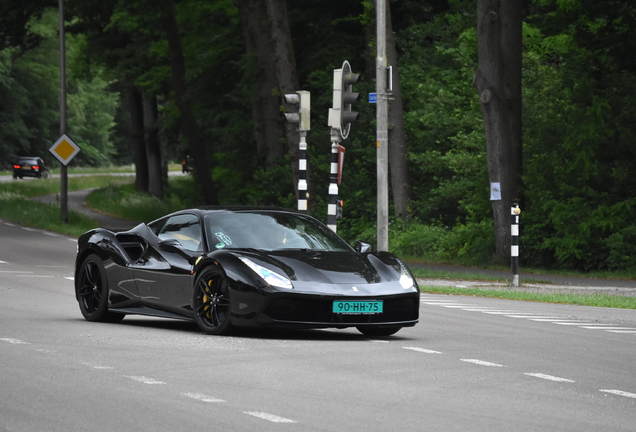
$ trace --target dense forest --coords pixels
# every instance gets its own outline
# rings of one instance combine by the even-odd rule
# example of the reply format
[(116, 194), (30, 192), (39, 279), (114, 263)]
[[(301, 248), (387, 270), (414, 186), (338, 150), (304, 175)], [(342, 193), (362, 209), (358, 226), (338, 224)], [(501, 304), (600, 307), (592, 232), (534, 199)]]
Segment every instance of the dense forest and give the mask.
[[(333, 73), (346, 59), (361, 77), (354, 90), (362, 95), (354, 107), (360, 114), (347, 139), (343, 175), (338, 196), (345, 202), (338, 232), (346, 238), (376, 242), (376, 112), (365, 96), (375, 90), (376, 43), (375, 6), (373, 0), (65, 0), (68, 81), (68, 134), (83, 148), (73, 165), (96, 166), (136, 164), (136, 187), (163, 199), (167, 163), (191, 155), (195, 169), (191, 184), (200, 204), (258, 204), (296, 208), (298, 165), (298, 132), (284, 120), (283, 112), (291, 109), (281, 96), (299, 90), (311, 91), (311, 129), (307, 135), (310, 213), (325, 222), (331, 157), (328, 111), (331, 106)], [(636, 177), (630, 173), (636, 165), (636, 5), (618, 0), (518, 0), (523, 10), (521, 71), (522, 119), (520, 190), (515, 200), (521, 207), (521, 265), (584, 271), (636, 269)], [(478, 5), (487, 6), (488, 0), (388, 0), (389, 58), (395, 71), (388, 144), (404, 152), (406, 164), (391, 166), (392, 214), (390, 228), (390, 250), (408, 256), (473, 264), (501, 263), (501, 256), (496, 256), (485, 128), (481, 102), (474, 80), (478, 66)], [(11, 155), (39, 155), (55, 163), (47, 150), (60, 135), (58, 0), (4, 1), (0, 5), (0, 151), (8, 165)]]

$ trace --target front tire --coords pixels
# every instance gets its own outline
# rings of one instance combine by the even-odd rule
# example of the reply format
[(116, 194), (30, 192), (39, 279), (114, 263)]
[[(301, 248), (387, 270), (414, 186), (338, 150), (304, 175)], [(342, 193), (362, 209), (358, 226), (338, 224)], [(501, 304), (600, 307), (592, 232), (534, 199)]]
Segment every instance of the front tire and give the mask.
[(387, 337), (393, 335), (399, 331), (402, 327), (384, 327), (386, 328), (380, 327), (371, 326), (369, 327), (360, 326), (355, 328), (359, 331), (364, 335), (371, 337)]
[(230, 316), (231, 312), (231, 304), (228, 281), (224, 274), (219, 270), (211, 267), (204, 270), (196, 280), (194, 287), (193, 300), (193, 308), (195, 315), (195, 321), (203, 332), (210, 335), (222, 335), (229, 334), (232, 328)]
[(80, 268), (76, 282), (76, 291), (80, 309), (82, 314), (86, 320), (96, 322), (120, 322), (125, 316), (125, 314), (110, 312), (108, 310), (108, 283), (104, 266), (100, 258), (94, 254), (90, 254), (83, 262)]

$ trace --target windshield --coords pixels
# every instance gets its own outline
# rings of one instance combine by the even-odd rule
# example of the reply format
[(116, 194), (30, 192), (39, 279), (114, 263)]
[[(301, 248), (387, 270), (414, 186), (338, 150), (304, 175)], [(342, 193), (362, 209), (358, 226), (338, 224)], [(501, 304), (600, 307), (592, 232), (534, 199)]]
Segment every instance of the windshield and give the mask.
[(216, 212), (207, 216), (205, 220), (206, 233), (210, 241), (211, 250), (227, 248), (271, 250), (292, 249), (305, 249), (325, 251), (351, 251), (351, 247), (343, 240), (327, 227), (308, 217), (296, 214), (264, 211), (260, 212)]

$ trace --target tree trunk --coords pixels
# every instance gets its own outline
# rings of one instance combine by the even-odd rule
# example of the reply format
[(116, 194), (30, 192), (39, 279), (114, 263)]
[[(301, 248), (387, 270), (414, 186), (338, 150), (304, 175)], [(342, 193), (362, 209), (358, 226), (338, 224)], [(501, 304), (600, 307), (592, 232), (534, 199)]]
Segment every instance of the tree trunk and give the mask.
[(158, 113), (156, 96), (143, 95), (144, 113), (145, 139), (148, 166), (148, 192), (162, 201), (164, 197), (163, 179), (162, 176), (162, 165), (161, 148), (159, 140), (158, 127)]
[(131, 134), (135, 167), (135, 189), (142, 192), (148, 192), (148, 164), (144, 136), (144, 120), (142, 96), (140, 91), (139, 91), (131, 85), (129, 95), (129, 101), (131, 117)]
[(474, 83), (480, 98), (487, 143), (487, 161), (491, 189), (496, 182), (500, 187), (501, 199), (491, 200), (494, 219), (495, 232), (496, 262), (503, 263), (509, 259), (510, 233), (510, 207), (521, 200), (523, 189), (521, 178), (522, 168), (521, 103), (521, 71), (523, 0), (478, 0), (477, 11), (478, 50), (479, 66), (474, 78)]
[(252, 74), (255, 79), (254, 96), (252, 100), (252, 117), (254, 124), (254, 136), (257, 148), (265, 157), (265, 169), (269, 170), (273, 168), (279, 159), (285, 155), (285, 147), (282, 139), (283, 131), (283, 122), (280, 110), (280, 97), (276, 93), (278, 82), (272, 55), (274, 50), (266, 5), (262, 0), (233, 0), (240, 12), (246, 49), (249, 57), (256, 59), (256, 67)]
[[(273, 49), (272, 54), (280, 92), (281, 104), (284, 100), (283, 95), (293, 93), (300, 89), (297, 73), (294, 50), (289, 25), (285, 0), (266, 0), (267, 10), (270, 26)], [(294, 196), (298, 196), (299, 165), (298, 161), (300, 136), (296, 126), (285, 121), (285, 130), (287, 139), (293, 177)], [(313, 182), (311, 176), (312, 171), (308, 162), (308, 192), (310, 196), (308, 205), (311, 207), (313, 200)], [(308, 140), (308, 145), (312, 144)]]
[(161, 17), (168, 41), (170, 65), (172, 72), (172, 84), (175, 95), (175, 100), (181, 116), (182, 132), (188, 144), (194, 167), (194, 175), (202, 193), (206, 205), (218, 205), (219, 201), (217, 195), (216, 188), (210, 173), (210, 169), (207, 160), (204, 146), (201, 139), (201, 134), (192, 109), (192, 105), (188, 99), (184, 58), (182, 44), (173, 6), (172, 0), (160, 0)]
[(390, 2), (386, 2), (386, 10), (387, 60), (392, 69), (393, 93), (393, 100), (389, 100), (389, 115), (388, 120), (389, 124), (388, 139), (389, 164), (394, 208), (396, 216), (403, 220), (408, 218), (408, 208), (411, 196), (411, 187), (407, 145), (402, 96), (398, 67), (398, 63), (395, 38), (392, 27)]

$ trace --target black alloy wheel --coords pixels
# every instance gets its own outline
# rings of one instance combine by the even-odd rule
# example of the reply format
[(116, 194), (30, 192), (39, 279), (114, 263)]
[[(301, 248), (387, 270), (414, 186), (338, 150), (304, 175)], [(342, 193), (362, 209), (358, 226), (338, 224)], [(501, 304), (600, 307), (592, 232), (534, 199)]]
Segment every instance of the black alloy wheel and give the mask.
[(102, 262), (97, 255), (91, 254), (82, 263), (76, 282), (76, 291), (80, 309), (86, 320), (97, 322), (120, 322), (126, 314), (110, 312), (108, 310), (108, 284), (104, 267)]
[(229, 289), (227, 280), (220, 270), (211, 267), (203, 271), (196, 280), (194, 288), (193, 301), (193, 307), (195, 315), (195, 321), (203, 332), (210, 335), (221, 335), (228, 334), (231, 330), (230, 316), (231, 310), (231, 305)]
[(402, 327), (381, 327), (371, 326), (367, 327), (363, 326), (357, 326), (357, 330), (361, 332), (363, 335), (371, 337), (385, 337), (390, 336), (398, 332)]

